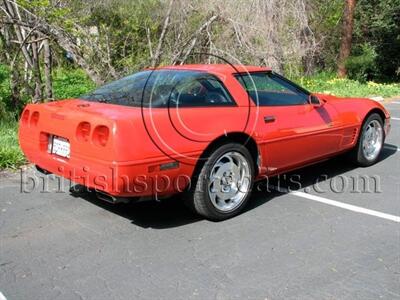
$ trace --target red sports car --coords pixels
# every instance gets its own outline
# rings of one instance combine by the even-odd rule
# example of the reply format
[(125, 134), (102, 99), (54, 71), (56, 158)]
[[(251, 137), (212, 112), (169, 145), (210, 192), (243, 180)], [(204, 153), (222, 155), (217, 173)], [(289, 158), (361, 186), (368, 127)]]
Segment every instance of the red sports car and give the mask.
[(348, 151), (359, 166), (369, 166), (376, 162), (390, 127), (390, 115), (383, 106), (372, 100), (356, 98), (339, 98), (331, 95), (313, 94), (265, 67), (224, 65), (182, 65), (145, 70), (105, 85), (88, 94), (78, 98), (41, 104), (28, 104), (24, 110), (20, 121), (19, 136), (20, 145), (27, 158), (45, 173), (55, 173), (87, 187), (96, 192), (101, 199), (116, 202), (145, 197), (156, 198), (182, 192), (183, 198), (196, 212), (209, 219), (220, 220), (234, 216), (242, 210), (249, 198), (254, 181), (318, 162)]

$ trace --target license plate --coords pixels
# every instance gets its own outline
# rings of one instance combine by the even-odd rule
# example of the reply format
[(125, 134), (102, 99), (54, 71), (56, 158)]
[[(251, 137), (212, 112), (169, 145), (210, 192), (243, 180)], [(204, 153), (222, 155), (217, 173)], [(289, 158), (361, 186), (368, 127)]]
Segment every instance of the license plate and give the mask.
[(56, 136), (50, 136), (49, 143), (49, 153), (57, 155), (63, 157), (69, 158), (70, 156), (70, 144), (68, 140), (64, 138)]

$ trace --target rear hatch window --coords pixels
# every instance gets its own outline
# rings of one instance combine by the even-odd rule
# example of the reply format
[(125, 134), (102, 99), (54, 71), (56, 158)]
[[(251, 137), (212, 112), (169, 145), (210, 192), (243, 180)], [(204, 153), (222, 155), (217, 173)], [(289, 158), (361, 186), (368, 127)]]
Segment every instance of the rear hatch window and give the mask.
[(168, 70), (148, 70), (136, 73), (105, 85), (79, 98), (84, 100), (101, 102), (127, 106), (163, 107), (186, 106), (215, 106), (234, 105), (235, 103), (227, 90), (219, 79), (213, 75), (205, 72), (185, 70)]

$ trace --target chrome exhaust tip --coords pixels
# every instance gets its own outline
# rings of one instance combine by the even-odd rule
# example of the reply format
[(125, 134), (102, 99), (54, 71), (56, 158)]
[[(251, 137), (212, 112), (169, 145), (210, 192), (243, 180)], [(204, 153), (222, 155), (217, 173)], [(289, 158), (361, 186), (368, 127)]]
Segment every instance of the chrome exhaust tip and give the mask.
[(37, 165), (35, 165), (36, 170), (41, 173), (45, 175), (48, 175), (53, 174), (51, 172), (47, 171), (48, 170), (42, 168)]
[(126, 203), (130, 202), (130, 198), (124, 197), (117, 197), (101, 191), (96, 191), (96, 194), (97, 198), (106, 202), (113, 204), (122, 203)]

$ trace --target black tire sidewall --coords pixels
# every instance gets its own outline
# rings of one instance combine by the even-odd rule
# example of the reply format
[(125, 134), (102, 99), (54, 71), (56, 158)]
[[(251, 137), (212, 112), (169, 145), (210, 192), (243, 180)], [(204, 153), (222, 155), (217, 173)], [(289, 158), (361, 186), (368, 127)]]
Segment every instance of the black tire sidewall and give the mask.
[(379, 122), (382, 128), (382, 135), (383, 133), (382, 142), (382, 147), (380, 151), (381, 153), (385, 139), (385, 134), (383, 121), (380, 115), (376, 113), (373, 113), (367, 117), (362, 125), (359, 137), (357, 148), (357, 155), (356, 159), (358, 164), (362, 166), (369, 166), (374, 164), (378, 161), (380, 154), (380, 152), (374, 160), (368, 160), (364, 155), (362, 142), (365, 131), (366, 128), (371, 121), (376, 120)]
[[(254, 175), (255, 173), (253, 160), (249, 152), (245, 146), (237, 143), (229, 143), (216, 148), (211, 154), (201, 169), (194, 192), (195, 200), (195, 209), (201, 214), (210, 219), (217, 220), (223, 220), (234, 216), (240, 213), (250, 197), (254, 182)], [(211, 170), (216, 161), (222, 156), (229, 152), (237, 152), (244, 156), (250, 168), (250, 189), (240, 205), (231, 211), (225, 212), (217, 209), (212, 203), (208, 193), (208, 187)]]

